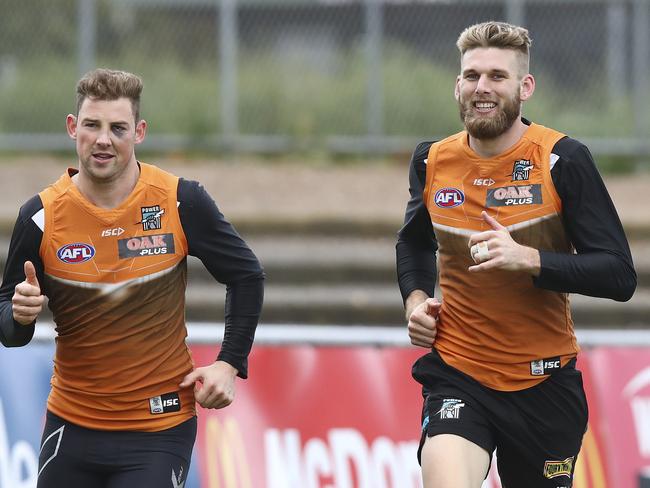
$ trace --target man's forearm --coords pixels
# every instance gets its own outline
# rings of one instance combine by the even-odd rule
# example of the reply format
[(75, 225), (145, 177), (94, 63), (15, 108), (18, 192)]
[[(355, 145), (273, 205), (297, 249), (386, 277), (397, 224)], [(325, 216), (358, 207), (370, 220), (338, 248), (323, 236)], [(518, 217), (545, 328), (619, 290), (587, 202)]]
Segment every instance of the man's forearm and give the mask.
[(429, 298), (430, 298), (428, 294), (422, 290), (415, 290), (410, 293), (405, 302), (405, 315), (407, 322), (410, 316), (414, 309)]
[(28, 325), (22, 325), (16, 322), (13, 317), (11, 302), (0, 302), (0, 342), (7, 347), (18, 347), (23, 346), (29, 343), (33, 336), (35, 328), (35, 323)]

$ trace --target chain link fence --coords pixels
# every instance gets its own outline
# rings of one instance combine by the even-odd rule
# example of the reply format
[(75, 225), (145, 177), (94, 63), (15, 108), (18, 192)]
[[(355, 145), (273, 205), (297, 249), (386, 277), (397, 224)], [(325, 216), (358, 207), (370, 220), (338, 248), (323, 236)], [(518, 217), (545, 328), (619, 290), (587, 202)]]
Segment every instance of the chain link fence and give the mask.
[(159, 150), (199, 150), (248, 152), (323, 151), (327, 153), (381, 154), (410, 151), (418, 140), (443, 137), (461, 128), (452, 90), (460, 59), (454, 43), (463, 27), (486, 20), (504, 20), (527, 26), (533, 39), (531, 70), (538, 82), (536, 94), (523, 108), (527, 118), (564, 131), (590, 145), (595, 153), (635, 158), (650, 156), (650, 2), (644, 0), (113, 0), (0, 0), (0, 150), (55, 150), (72, 148), (64, 132), (65, 115), (74, 110), (74, 86), (81, 73), (98, 66), (129, 70), (142, 75), (145, 82), (142, 111), (150, 126), (145, 146)]

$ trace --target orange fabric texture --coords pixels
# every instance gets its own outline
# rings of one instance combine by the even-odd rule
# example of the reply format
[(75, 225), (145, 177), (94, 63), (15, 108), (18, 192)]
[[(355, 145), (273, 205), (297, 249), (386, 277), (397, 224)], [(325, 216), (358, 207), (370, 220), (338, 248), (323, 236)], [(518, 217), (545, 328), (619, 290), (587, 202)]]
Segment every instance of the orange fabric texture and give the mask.
[(445, 362), (471, 376), (486, 386), (503, 391), (516, 391), (533, 386), (547, 378), (530, 362), (553, 358), (563, 365), (578, 353), (567, 294), (535, 288), (530, 274), (497, 270), (470, 274), (468, 267), (474, 265), (467, 245), (470, 234), (491, 229), (481, 216), (483, 209), (507, 227), (516, 242), (541, 250), (573, 252), (563, 228), (561, 218), (561, 202), (555, 190), (550, 173), (553, 147), (563, 134), (533, 123), (518, 143), (499, 156), (488, 159), (480, 158), (468, 145), (468, 135), (464, 131), (432, 145), (428, 154), (424, 201), (430, 215), (438, 246), (439, 285), (442, 292), (443, 302), (435, 345)]
[[(56, 352), (48, 409), (68, 421), (87, 428), (109, 430), (159, 431), (175, 426), (195, 415), (193, 388), (179, 390), (178, 386), (184, 376), (192, 370), (192, 358), (185, 342), (186, 330), (184, 319), (187, 244), (177, 209), (177, 190), (178, 178), (155, 167), (141, 163), (140, 178), (130, 196), (117, 208), (108, 210), (96, 207), (83, 197), (70, 178), (76, 170), (69, 170), (55, 183), (40, 193), (44, 208), (45, 226), (40, 252), (44, 264), (46, 292), (56, 325)], [(159, 413), (164, 401), (166, 409)]]

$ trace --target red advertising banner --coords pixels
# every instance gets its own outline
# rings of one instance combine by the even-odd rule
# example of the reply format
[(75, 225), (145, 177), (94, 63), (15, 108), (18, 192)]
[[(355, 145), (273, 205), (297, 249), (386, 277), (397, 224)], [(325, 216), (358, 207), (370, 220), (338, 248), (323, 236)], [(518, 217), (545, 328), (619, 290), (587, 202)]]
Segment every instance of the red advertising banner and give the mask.
[[(195, 452), (202, 488), (422, 488), (420, 470), (415, 456), (420, 434), (421, 395), (419, 386), (410, 376), (411, 365), (423, 353), (419, 348), (385, 347), (260, 346), (255, 348), (250, 360), (252, 373), (248, 380), (238, 382), (235, 405), (223, 410), (202, 410), (199, 415), (199, 431)], [(636, 481), (640, 467), (650, 465), (650, 361), (647, 349), (583, 351), (579, 361), (590, 406), (590, 422), (576, 466), (574, 488), (639, 488)], [(214, 346), (192, 346), (196, 364), (205, 364), (214, 359)], [(495, 461), (483, 488), (500, 488)]]
[(603, 444), (610, 477), (609, 486), (619, 488), (639, 488), (639, 474), (645, 467), (650, 466), (650, 354), (647, 348), (601, 348), (590, 351), (589, 362), (593, 373), (594, 394), (591, 398), (592, 404), (597, 404), (600, 409), (599, 416), (599, 425), (607, 442)]
[(605, 488), (618, 486), (608, 482), (603, 446), (602, 430), (600, 426), (600, 407), (595, 399), (594, 378), (590, 365), (588, 351), (584, 351), (578, 356), (577, 368), (582, 372), (584, 388), (587, 396), (589, 409), (589, 419), (587, 431), (584, 436), (581, 450), (575, 468), (573, 488)]
[[(236, 407), (218, 411), (202, 411), (199, 417), (198, 451), (201, 465), (201, 485), (206, 488), (382, 488), (421, 487), (419, 468), (415, 455), (419, 439), (421, 405), (418, 385), (410, 377), (410, 366), (422, 352), (408, 348), (379, 348), (371, 347), (337, 348), (303, 346), (299, 347), (257, 347), (251, 357), (252, 371), (249, 379), (238, 384)], [(196, 363), (209, 362), (214, 356), (214, 347), (192, 347)]]

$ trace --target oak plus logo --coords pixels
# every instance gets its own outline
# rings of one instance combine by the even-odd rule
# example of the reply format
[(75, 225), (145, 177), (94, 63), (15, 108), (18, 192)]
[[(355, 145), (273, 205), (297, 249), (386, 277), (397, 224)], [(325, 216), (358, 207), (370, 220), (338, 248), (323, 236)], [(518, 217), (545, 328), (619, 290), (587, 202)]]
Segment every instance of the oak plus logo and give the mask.
[(458, 206), (463, 204), (465, 199), (464, 193), (460, 190), (456, 188), (442, 188), (436, 192), (434, 198), (434, 202), (438, 207), (443, 208), (450, 208)]
[(500, 187), (488, 190), (486, 201), (486, 207), (514, 206), (519, 205), (542, 204), (541, 184), (531, 184), (529, 185), (513, 185), (504, 187)]
[(118, 253), (120, 258), (126, 258), (150, 256), (169, 254), (175, 254), (174, 238), (172, 233), (166, 234), (141, 236), (118, 240)]

